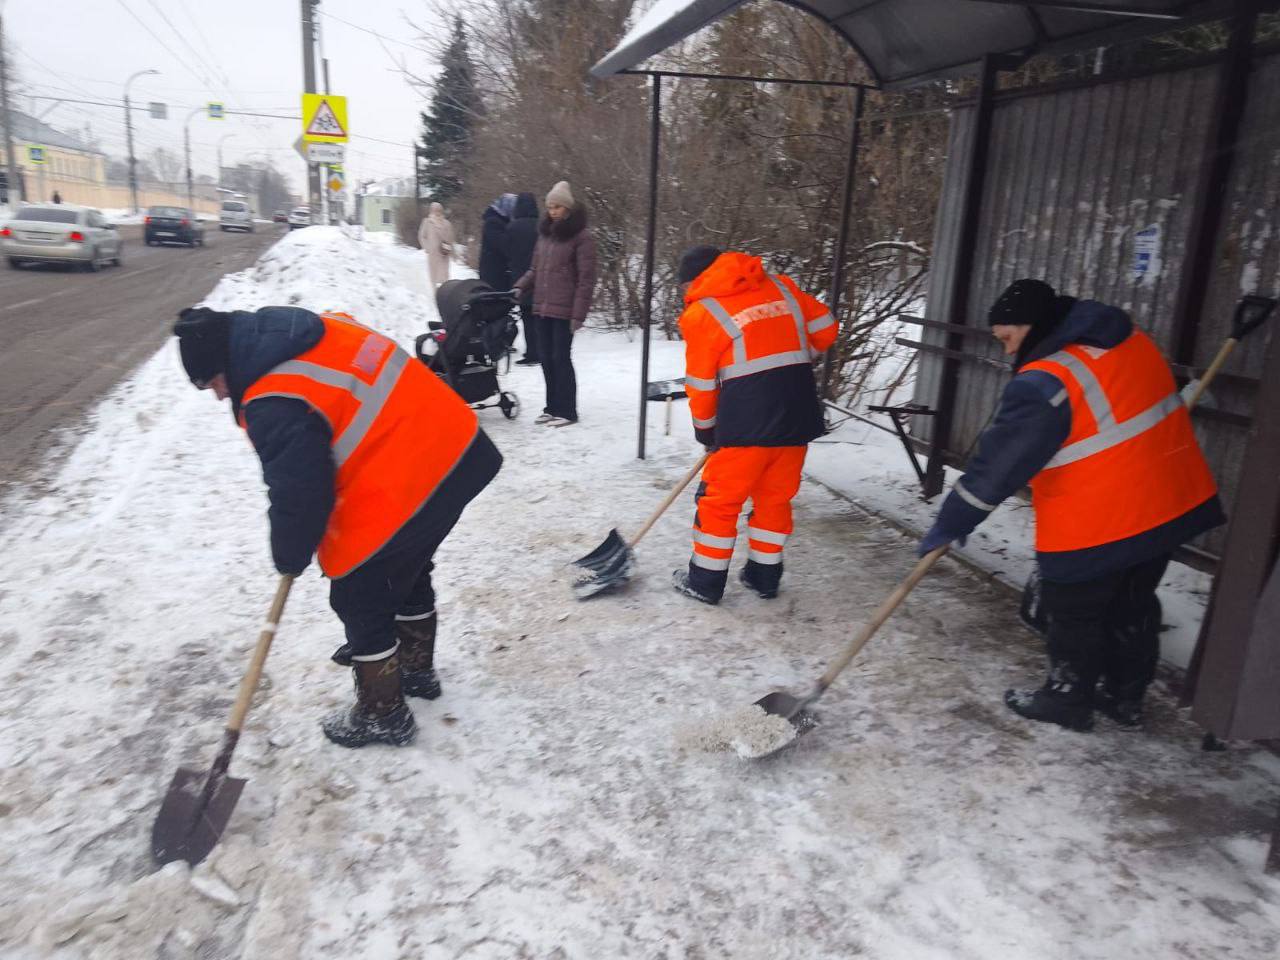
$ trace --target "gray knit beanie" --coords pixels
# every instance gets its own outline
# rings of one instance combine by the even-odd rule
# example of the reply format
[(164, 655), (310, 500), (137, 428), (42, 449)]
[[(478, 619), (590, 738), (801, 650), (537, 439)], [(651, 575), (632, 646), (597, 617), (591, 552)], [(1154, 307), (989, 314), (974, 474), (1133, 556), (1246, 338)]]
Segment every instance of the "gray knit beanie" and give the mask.
[(569, 183), (563, 180), (556, 183), (546, 196), (546, 205), (558, 205), (572, 210), (576, 205)]

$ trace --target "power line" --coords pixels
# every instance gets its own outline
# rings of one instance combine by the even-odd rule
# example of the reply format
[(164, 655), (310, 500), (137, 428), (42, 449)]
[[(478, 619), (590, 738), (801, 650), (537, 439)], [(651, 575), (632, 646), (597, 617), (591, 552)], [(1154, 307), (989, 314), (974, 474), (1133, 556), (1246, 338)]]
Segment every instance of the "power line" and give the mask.
[(421, 53), (429, 53), (431, 52), (420, 46), (390, 37), (322, 10), (318, 10), (321, 16), (331, 19), (384, 41), (407, 47)]
[(183, 58), (179, 57), (165, 41), (122, 0), (117, 0), (118, 4), (152, 36), (166, 52), (199, 82), (208, 85), (208, 79), (196, 74)]

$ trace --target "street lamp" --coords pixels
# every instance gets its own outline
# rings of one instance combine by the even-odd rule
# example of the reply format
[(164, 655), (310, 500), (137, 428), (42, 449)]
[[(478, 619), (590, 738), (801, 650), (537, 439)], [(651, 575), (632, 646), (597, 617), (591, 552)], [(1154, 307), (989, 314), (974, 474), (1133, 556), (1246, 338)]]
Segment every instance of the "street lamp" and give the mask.
[(136, 73), (129, 77), (124, 86), (124, 106), (126, 125), (128, 152), (129, 178), (132, 200), (132, 212), (138, 213), (138, 191), (131, 119), (131, 110), (128, 92), (130, 84), (139, 76), (148, 75), (158, 75), (160, 71), (153, 69), (147, 69)]
[(218, 142), (217, 149), (217, 162), (218, 166), (217, 181), (218, 186), (221, 186), (223, 173), (222, 150), (222, 143), (236, 135), (232, 132), (221, 137)]
[(187, 115), (187, 119), (182, 123), (182, 145), (187, 153), (187, 206), (191, 208), (192, 215), (196, 211), (195, 188), (191, 179), (191, 121), (195, 119), (197, 114), (204, 113), (209, 107), (197, 107)]

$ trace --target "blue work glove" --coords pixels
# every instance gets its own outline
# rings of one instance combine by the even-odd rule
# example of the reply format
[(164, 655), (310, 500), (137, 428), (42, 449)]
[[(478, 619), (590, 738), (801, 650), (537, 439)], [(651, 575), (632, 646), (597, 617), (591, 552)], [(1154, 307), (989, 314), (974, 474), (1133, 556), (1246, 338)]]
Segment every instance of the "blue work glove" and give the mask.
[(956, 535), (941, 529), (939, 523), (935, 523), (918, 544), (917, 551), (917, 556), (922, 557), (945, 545), (955, 543), (962, 548), (966, 543), (968, 536), (964, 534)]

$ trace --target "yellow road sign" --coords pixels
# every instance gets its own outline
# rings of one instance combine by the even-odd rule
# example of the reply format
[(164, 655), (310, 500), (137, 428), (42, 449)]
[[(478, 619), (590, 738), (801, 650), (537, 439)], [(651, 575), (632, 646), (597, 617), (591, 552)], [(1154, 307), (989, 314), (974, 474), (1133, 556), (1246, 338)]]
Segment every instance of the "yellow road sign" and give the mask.
[(337, 175), (332, 175), (328, 181), (328, 186), (331, 191), (336, 193), (342, 189), (344, 182), (341, 176)]
[(345, 96), (303, 93), (302, 98), (303, 138), (306, 142), (324, 143), (342, 143), (348, 140), (347, 102)]

